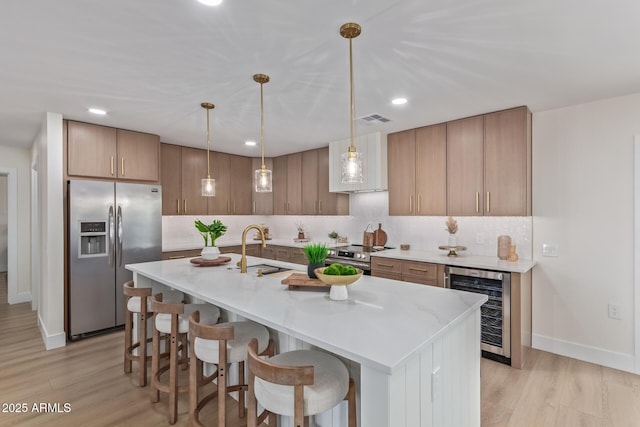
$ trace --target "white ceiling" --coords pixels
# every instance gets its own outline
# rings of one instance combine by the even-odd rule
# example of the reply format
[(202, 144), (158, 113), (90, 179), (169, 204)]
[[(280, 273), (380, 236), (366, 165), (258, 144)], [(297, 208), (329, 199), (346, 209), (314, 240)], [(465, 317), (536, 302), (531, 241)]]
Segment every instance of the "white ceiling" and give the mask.
[[(256, 72), (270, 75), (272, 81), (264, 86), (266, 156), (272, 156), (318, 147), (349, 136), (348, 42), (337, 33), (341, 24), (352, 21), (362, 25), (362, 35), (354, 40), (354, 66), (356, 117), (377, 113), (390, 119), (389, 123), (370, 126), (358, 123), (355, 134), (396, 131), (526, 104), (533, 112), (640, 91), (640, 0), (367, 0), (225, 0), (220, 7), (206, 7), (193, 0), (2, 0), (0, 7), (0, 144), (28, 147), (37, 134), (44, 112), (57, 112), (70, 119), (159, 134), (163, 142), (206, 148), (206, 114), (199, 104), (205, 100), (217, 105), (212, 114), (212, 150), (259, 157), (259, 147), (249, 148), (243, 144), (246, 139), (260, 140), (259, 85), (251, 78)], [(95, 117), (86, 111), (93, 105), (109, 111), (106, 117)], [(402, 107), (391, 106), (391, 98), (404, 95), (410, 102)]]

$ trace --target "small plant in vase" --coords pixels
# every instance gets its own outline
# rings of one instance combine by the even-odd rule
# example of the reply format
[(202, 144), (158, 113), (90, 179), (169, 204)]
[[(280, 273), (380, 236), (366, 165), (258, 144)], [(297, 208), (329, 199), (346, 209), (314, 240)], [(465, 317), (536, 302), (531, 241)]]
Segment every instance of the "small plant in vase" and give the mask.
[(336, 231), (332, 231), (332, 232), (328, 234), (328, 237), (333, 240), (334, 240), (334, 243), (337, 243), (340, 236), (339, 235)]
[(456, 220), (451, 216), (450, 215), (445, 223), (446, 225), (446, 230), (447, 230), (449, 234), (448, 241), (448, 246), (453, 247), (457, 246), (457, 238), (456, 234), (458, 230), (458, 225)]
[(303, 250), (308, 261), (308, 276), (313, 279), (318, 279), (314, 271), (317, 268), (324, 267), (325, 260), (328, 254), (328, 247), (323, 243), (311, 243), (313, 244), (308, 244), (303, 247)]
[(305, 235), (304, 224), (300, 222), (299, 221), (296, 225), (298, 233), (298, 239), (305, 239)]
[(215, 240), (224, 235), (228, 228), (219, 220), (214, 220), (210, 225), (204, 224), (201, 220), (196, 220), (194, 225), (204, 239), (205, 245), (201, 253), (202, 258), (209, 260), (216, 260), (219, 256), (219, 250), (215, 245)]

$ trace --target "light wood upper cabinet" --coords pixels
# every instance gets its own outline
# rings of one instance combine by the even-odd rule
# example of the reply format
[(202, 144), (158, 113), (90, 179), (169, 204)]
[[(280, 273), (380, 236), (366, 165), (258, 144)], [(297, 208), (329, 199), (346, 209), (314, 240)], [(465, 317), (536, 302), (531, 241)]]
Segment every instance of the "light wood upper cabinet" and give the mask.
[(247, 157), (216, 152), (212, 152), (211, 166), (212, 174), (212, 178), (216, 178), (216, 196), (209, 198), (209, 214), (218, 215), (251, 214), (251, 194), (252, 190), (251, 177), (251, 159)]
[(92, 177), (103, 178), (117, 178), (116, 171), (117, 149), (117, 133), (115, 128), (106, 127), (79, 122), (69, 121), (67, 139), (68, 144), (67, 151), (67, 175), (74, 176)]
[(131, 180), (150, 181), (159, 181), (159, 171), (160, 141), (159, 136), (155, 135), (119, 129), (117, 129), (118, 178)]
[(302, 153), (287, 154), (287, 198), (286, 202), (287, 206), (287, 214), (297, 215), (302, 214)]
[(318, 174), (317, 178), (318, 186), (318, 214), (323, 215), (349, 215), (349, 194), (330, 192), (330, 151), (329, 147), (324, 147), (316, 150), (318, 154)]
[(389, 182), (389, 215), (445, 215), (446, 211), (446, 124), (439, 124), (396, 133), (388, 135)]
[(288, 173), (287, 168), (288, 161), (287, 156), (280, 156), (273, 159), (273, 168), (272, 172), (273, 186), (273, 213), (276, 215), (287, 215), (287, 177)]
[(301, 181), (302, 191), (301, 195), (302, 199), (302, 214), (309, 215), (315, 215), (319, 214), (318, 179), (318, 150), (310, 150), (302, 152), (301, 161), (301, 171), (302, 177)]
[(486, 114), (484, 118), (484, 165), (485, 215), (508, 216), (531, 215), (531, 115), (526, 106), (518, 108)]
[(80, 122), (69, 121), (67, 137), (67, 175), (74, 176), (155, 182), (159, 182), (160, 148), (159, 136), (149, 134), (112, 128)]
[(201, 195), (201, 179), (206, 177), (207, 171), (207, 164), (206, 151), (192, 148), (166, 144), (161, 144), (162, 183), (162, 215), (207, 215), (207, 198)]
[(484, 186), (483, 182), (484, 172), (484, 116), (475, 116), (473, 117), (447, 122), (447, 215), (484, 215)]
[[(270, 215), (274, 213), (274, 196), (273, 181), (272, 184), (272, 192), (263, 192), (259, 193), (255, 191), (255, 178), (254, 174), (256, 170), (261, 168), (261, 158), (253, 158), (252, 161), (251, 173), (252, 179), (252, 196), (253, 200), (252, 213), (262, 215)], [(267, 169), (272, 171), (272, 181), (274, 168), (272, 158), (264, 158), (265, 164)]]

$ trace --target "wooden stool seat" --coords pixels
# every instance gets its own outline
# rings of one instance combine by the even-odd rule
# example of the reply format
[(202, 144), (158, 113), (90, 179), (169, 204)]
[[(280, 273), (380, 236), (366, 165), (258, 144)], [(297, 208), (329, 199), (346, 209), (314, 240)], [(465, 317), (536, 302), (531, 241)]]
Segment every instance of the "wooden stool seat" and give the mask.
[[(200, 312), (194, 312), (189, 319), (190, 327), (189, 331), (191, 348), (190, 367), (189, 417), (191, 426), (203, 426), (199, 419), (199, 414), (202, 408), (210, 401), (217, 397), (218, 401), (218, 427), (226, 427), (226, 399), (227, 393), (238, 392), (239, 412), (239, 417), (245, 417), (244, 397), (249, 385), (245, 383), (244, 362), (247, 358), (247, 346), (250, 341), (256, 341), (256, 348), (260, 355), (274, 356), (274, 345), (270, 338), (267, 328), (254, 322), (246, 321), (221, 323), (214, 325), (207, 325), (201, 321)], [(238, 384), (232, 385), (227, 384), (228, 368), (231, 363), (238, 363)], [(212, 382), (216, 378), (217, 385), (214, 391), (203, 397), (198, 396), (200, 387)], [(216, 371), (207, 377), (203, 376), (203, 362), (216, 365)]]
[[(181, 363), (186, 366), (188, 362), (187, 348), (188, 316), (195, 311), (201, 312), (208, 322), (216, 323), (220, 317), (220, 311), (217, 307), (207, 304), (164, 303), (162, 294), (157, 294), (152, 297), (152, 308), (155, 315), (153, 334), (152, 370), (151, 381), (151, 403), (159, 402), (159, 392), (169, 393), (169, 403), (168, 420), (170, 424), (175, 424), (177, 417), (178, 393), (190, 390), (188, 384), (180, 385), (178, 381), (178, 367)], [(165, 333), (169, 335), (168, 349), (169, 355), (169, 365), (160, 367), (160, 333)], [(161, 375), (168, 371), (168, 382), (161, 382)], [(180, 351), (180, 358), (177, 357)]]
[[(129, 281), (123, 284), (123, 292), (126, 298), (125, 323), (124, 366), (124, 372), (129, 374), (132, 370), (132, 362), (139, 362), (139, 386), (144, 387), (147, 383), (147, 362), (152, 358), (147, 353), (147, 344), (152, 342), (152, 338), (147, 338), (147, 320), (153, 316), (151, 305), (151, 288), (136, 288), (133, 281)], [(171, 302), (181, 302), (184, 297), (183, 293), (178, 291), (171, 291), (164, 296)], [(138, 336), (136, 342), (133, 341), (133, 325), (134, 315), (138, 315)], [(137, 350), (138, 354), (133, 353)]]
[[(275, 414), (294, 417), (294, 426), (300, 427), (304, 426), (304, 417), (317, 414), (332, 408), (343, 400), (348, 400), (348, 427), (356, 427), (355, 383), (349, 377), (347, 367), (336, 357), (323, 352), (312, 350), (298, 350), (279, 354), (268, 360), (261, 359), (256, 352), (257, 342), (253, 339), (248, 347), (249, 385), (249, 402), (247, 427), (256, 427), (269, 415), (269, 426), (276, 423)], [(260, 415), (256, 414), (258, 402), (266, 410)]]

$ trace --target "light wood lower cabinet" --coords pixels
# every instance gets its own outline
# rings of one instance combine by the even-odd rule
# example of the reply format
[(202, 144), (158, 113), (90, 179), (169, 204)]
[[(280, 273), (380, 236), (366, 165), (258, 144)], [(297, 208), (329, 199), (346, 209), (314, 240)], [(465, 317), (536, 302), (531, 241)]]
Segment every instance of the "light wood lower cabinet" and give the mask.
[[(247, 244), (245, 247), (245, 255), (250, 256), (261, 257), (261, 244)], [(221, 254), (227, 254), (231, 253), (240, 254), (242, 253), (242, 245), (234, 245), (232, 246), (223, 246), (219, 247)]]
[(185, 258), (190, 258), (199, 257), (202, 249), (195, 249), (191, 250), (174, 251), (162, 252), (162, 260), (180, 259)]
[(262, 253), (261, 257), (263, 258), (289, 262), (305, 265), (307, 264), (307, 260), (305, 254), (301, 248), (267, 244), (266, 248), (262, 248)]
[(371, 270), (372, 276), (380, 277), (433, 286), (444, 287), (444, 265), (432, 263), (377, 257), (371, 257)]

